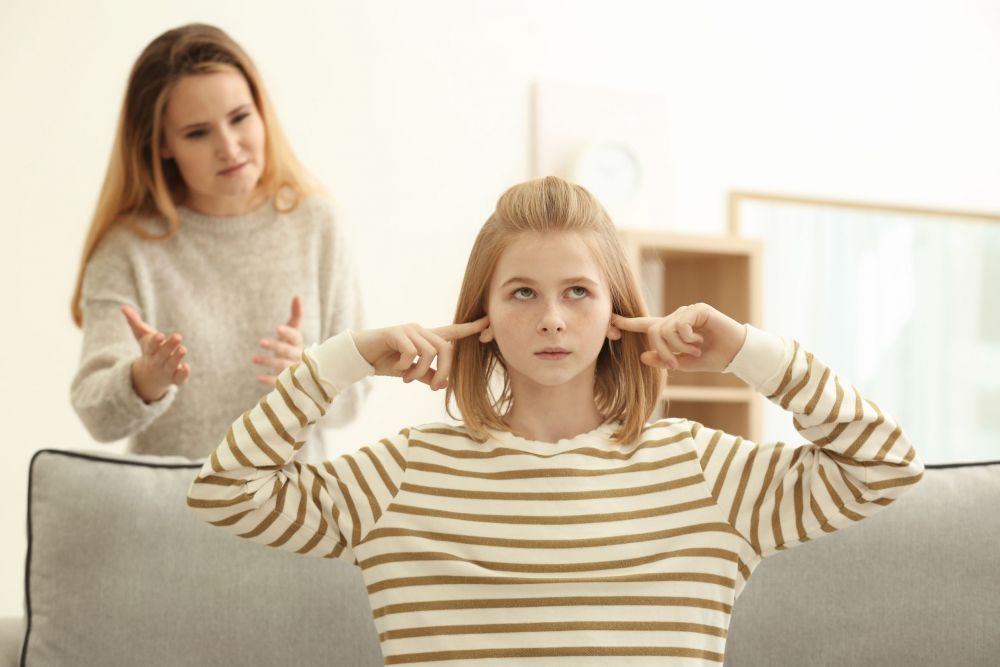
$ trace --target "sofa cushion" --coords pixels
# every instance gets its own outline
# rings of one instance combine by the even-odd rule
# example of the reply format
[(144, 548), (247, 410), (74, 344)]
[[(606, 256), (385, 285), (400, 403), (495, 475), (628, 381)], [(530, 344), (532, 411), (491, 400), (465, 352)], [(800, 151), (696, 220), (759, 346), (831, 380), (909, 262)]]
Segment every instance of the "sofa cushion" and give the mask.
[(823, 666), (868, 665), (911, 667), (915, 665), (996, 665), (1000, 656), (1000, 463), (927, 467), (923, 480), (895, 503), (857, 525), (766, 559), (760, 564), (734, 608), (724, 664), (734, 667), (765, 665)]
[(382, 665), (382, 660), (360, 572), (349, 564), (297, 555), (244, 542), (196, 519), (186, 506), (186, 491), (201, 465), (186, 460), (42, 450), (32, 459), (29, 486), (29, 539), (26, 584), (27, 628), (21, 663), (34, 667), (53, 665), (147, 666), (222, 665)]

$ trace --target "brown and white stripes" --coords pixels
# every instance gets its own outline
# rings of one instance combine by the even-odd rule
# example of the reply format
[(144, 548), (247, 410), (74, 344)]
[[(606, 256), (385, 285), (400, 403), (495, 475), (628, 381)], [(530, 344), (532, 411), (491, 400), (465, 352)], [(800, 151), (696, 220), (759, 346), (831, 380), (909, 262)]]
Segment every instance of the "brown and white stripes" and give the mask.
[[(504, 432), (481, 444), (468, 439), (461, 426), (438, 424), (411, 429), (320, 466), (298, 463), (293, 457), (336, 392), (370, 371), (345, 332), (316, 348), (280, 376), (277, 388), (235, 422), (190, 488), (188, 503), (203, 519), (254, 541), (303, 554), (356, 561), (364, 576), (386, 664), (510, 665), (661, 664), (667, 656), (685, 664), (721, 664), (732, 606), (761, 557), (839, 529), (872, 514), (921, 478), (923, 468), (897, 424), (797, 345), (749, 328), (747, 342), (730, 369), (794, 414), (796, 426), (812, 445), (755, 444), (683, 419), (667, 419), (648, 426), (637, 442), (625, 447), (610, 440), (615, 424), (556, 443), (532, 442)], [(778, 365), (765, 372), (751, 360), (773, 359)]]

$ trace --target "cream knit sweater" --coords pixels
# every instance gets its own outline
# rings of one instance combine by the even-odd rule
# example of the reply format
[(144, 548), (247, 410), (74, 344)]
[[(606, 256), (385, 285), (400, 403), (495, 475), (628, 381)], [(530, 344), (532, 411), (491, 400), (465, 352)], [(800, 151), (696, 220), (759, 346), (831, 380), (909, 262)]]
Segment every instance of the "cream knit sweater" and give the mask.
[[(251, 362), (253, 354), (269, 354), (258, 346), (261, 338), (275, 338), (277, 327), (288, 322), (292, 295), (300, 295), (303, 305), (302, 333), (307, 347), (348, 328), (362, 328), (362, 305), (352, 258), (327, 201), (316, 194), (302, 201), (292, 213), (279, 213), (269, 203), (244, 216), (209, 217), (181, 207), (179, 233), (164, 241), (145, 240), (124, 225), (113, 230), (99, 245), (85, 272), (83, 287), (83, 341), (80, 366), (71, 386), (71, 402), (91, 435), (100, 442), (129, 438), (130, 452), (203, 458), (225, 433), (233, 419), (270, 389), (256, 380), (256, 374), (270, 371)], [(147, 323), (165, 333), (181, 332), (191, 370), (190, 380), (179, 388), (173, 386), (161, 400), (146, 405), (134, 392), (129, 368), (141, 351), (119, 309), (124, 303), (136, 309)], [(365, 390), (366, 383), (348, 389), (323, 425), (332, 426), (352, 419)], [(144, 223), (151, 232), (162, 233), (167, 227), (161, 219)], [(321, 448), (314, 443), (307, 458), (322, 457)]]

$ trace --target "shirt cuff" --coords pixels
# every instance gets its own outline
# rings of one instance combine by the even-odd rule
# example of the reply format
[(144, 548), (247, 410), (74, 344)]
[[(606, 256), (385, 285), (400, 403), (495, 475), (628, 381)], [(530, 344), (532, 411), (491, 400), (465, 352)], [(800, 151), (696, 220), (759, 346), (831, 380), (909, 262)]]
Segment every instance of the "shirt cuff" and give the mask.
[(374, 368), (360, 353), (349, 330), (345, 330), (320, 344), (313, 346), (305, 352), (316, 362), (321, 381), (326, 389), (332, 390), (332, 393), (338, 393), (355, 382), (374, 374)]
[(787, 365), (785, 340), (775, 335), (758, 329), (746, 323), (746, 337), (742, 347), (724, 371), (735, 375), (758, 391), (759, 391), (778, 375), (782, 375)]

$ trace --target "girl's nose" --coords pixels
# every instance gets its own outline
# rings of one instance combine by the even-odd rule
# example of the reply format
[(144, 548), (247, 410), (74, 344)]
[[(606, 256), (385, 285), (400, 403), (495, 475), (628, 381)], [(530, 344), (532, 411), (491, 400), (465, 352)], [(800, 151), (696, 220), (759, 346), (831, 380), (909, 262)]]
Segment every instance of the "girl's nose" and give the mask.
[(555, 333), (565, 331), (565, 322), (556, 308), (550, 306), (546, 311), (538, 323), (538, 329), (539, 333)]

